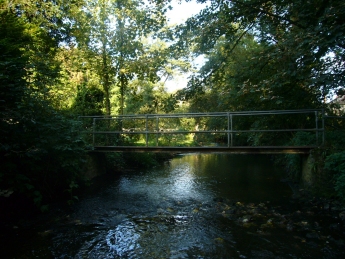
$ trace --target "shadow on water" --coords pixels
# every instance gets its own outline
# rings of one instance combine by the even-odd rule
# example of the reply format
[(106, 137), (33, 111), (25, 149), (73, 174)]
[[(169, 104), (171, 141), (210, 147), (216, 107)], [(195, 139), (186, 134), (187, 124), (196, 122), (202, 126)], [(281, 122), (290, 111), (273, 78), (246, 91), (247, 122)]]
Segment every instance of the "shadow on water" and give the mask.
[(291, 198), (292, 192), (288, 185), (280, 180), (284, 177), (284, 172), (273, 165), (269, 156), (228, 155), (222, 154), (187, 154), (176, 157), (160, 167), (150, 170), (124, 173), (116, 177), (105, 176), (96, 180), (91, 191), (76, 205), (71, 213), (62, 215), (54, 220), (26, 232), (18, 230), (7, 243), (8, 249), (5, 255), (9, 258), (340, 258), (345, 255), (343, 250), (344, 238), (341, 221), (317, 213), (313, 208), (303, 209)]

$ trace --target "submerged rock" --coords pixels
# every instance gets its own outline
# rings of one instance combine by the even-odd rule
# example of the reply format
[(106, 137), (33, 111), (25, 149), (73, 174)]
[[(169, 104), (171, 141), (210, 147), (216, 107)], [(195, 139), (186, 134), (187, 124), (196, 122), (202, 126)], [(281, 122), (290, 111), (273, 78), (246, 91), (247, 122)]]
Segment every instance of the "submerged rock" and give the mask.
[(344, 221), (345, 221), (345, 211), (343, 211), (339, 213), (339, 218)]
[(318, 233), (314, 232), (309, 232), (311, 233), (307, 233), (306, 236), (307, 238), (312, 239), (319, 239), (320, 238)]

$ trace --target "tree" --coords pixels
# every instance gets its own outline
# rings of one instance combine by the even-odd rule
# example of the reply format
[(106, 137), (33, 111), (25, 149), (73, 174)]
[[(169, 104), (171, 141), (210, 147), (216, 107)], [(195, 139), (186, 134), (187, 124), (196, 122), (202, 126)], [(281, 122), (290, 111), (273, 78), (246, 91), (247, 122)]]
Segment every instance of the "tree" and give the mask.
[(17, 22), (20, 21), (26, 24), (24, 33), (29, 37), (29, 41), (22, 47), (28, 60), (26, 67), (25, 80), (31, 83), (26, 86), (32, 90), (32, 94), (40, 95), (46, 100), (57, 100), (55, 87), (59, 82), (61, 61), (56, 58), (59, 44), (67, 44), (72, 40), (69, 25), (63, 20), (69, 20), (72, 14), (71, 10), (73, 10), (79, 5), (81, 1), (75, 1), (67, 4), (63, 1), (45, 1), (41, 0), (37, 1), (29, 0), (25, 1), (21, 0), (7, 1), (9, 0), (3, 0), (1, 4), (1, 10), (11, 13), (15, 18)]
[[(193, 47), (196, 54), (204, 54), (209, 60), (189, 82), (187, 89), (179, 92), (178, 97), (191, 103), (192, 112), (201, 111), (266, 110), (274, 109), (327, 108), (327, 101), (336, 89), (343, 85), (344, 63), (344, 49), (343, 39), (337, 34), (344, 35), (344, 26), (341, 21), (344, 8), (339, 8), (344, 5), (339, 1), (315, 1), (311, 2), (299, 1), (290, 2), (282, 1), (211, 1), (210, 5), (198, 15), (187, 20), (186, 24), (177, 28), (176, 35), (180, 36), (180, 40), (175, 46), (185, 49)], [(284, 127), (285, 124), (298, 126), (298, 118), (281, 121), (273, 121), (269, 119), (260, 121), (245, 121), (250, 127), (259, 128), (268, 124)], [(283, 138), (271, 138), (271, 141), (284, 141)], [(329, 23), (330, 17), (332, 21), (332, 27)], [(252, 143), (259, 143), (255, 139)], [(332, 30), (337, 27), (337, 32)], [(189, 37), (193, 40), (187, 41)], [(291, 137), (287, 136), (285, 141)]]
[(168, 113), (174, 111), (176, 106), (176, 100), (173, 95), (166, 92), (163, 85), (156, 86), (148, 81), (135, 80), (130, 83), (126, 93), (127, 97), (127, 103), (125, 108), (126, 114), (155, 114)]
[[(52, 199), (59, 197), (64, 190), (72, 189), (71, 183), (80, 179), (78, 175), (83, 162), (84, 146), (78, 134), (78, 123), (68, 120), (51, 107), (49, 93), (49, 88), (59, 74), (54, 64), (54, 51), (57, 44), (46, 24), (36, 24), (38, 17), (32, 17), (19, 2), (6, 2), (1, 3), (0, 16), (0, 49), (1, 53), (0, 70), (0, 126), (1, 130), (0, 139), (0, 160), (2, 166), (0, 170), (0, 190), (7, 190), (15, 197), (25, 196), (30, 198), (38, 207)], [(35, 11), (34, 15), (41, 16), (40, 11)], [(40, 80), (44, 80), (44, 84), (40, 85)]]
[[(139, 74), (137, 78), (129, 82), (126, 93), (127, 99), (125, 103), (125, 113), (129, 114), (138, 113), (168, 113), (173, 111), (176, 107), (176, 100), (173, 94), (168, 94), (164, 86), (167, 80), (171, 79), (177, 72), (185, 73), (191, 70), (191, 64), (187, 61), (179, 59), (179, 55), (170, 49), (167, 43), (161, 40), (157, 40), (150, 43), (145, 39), (144, 44), (145, 52), (139, 59), (137, 63), (139, 69), (142, 68), (146, 69), (146, 66), (149, 66), (149, 70), (151, 74), (147, 74), (144, 70)], [(157, 80), (153, 80), (151, 79), (157, 78)], [(158, 78), (161, 81), (157, 82)]]
[(24, 34), (25, 25), (22, 21), (17, 21), (14, 15), (7, 11), (1, 12), (0, 35), (0, 49), (1, 53), (0, 70), (2, 72), (0, 75), (0, 90), (1, 95), (0, 97), (2, 118), (6, 118), (21, 100), (25, 92), (25, 81), (24, 77), (25, 73), (25, 68), (29, 59), (23, 52), (21, 46), (30, 43), (30, 37)]
[[(333, 91), (344, 84), (344, 36), (345, 28), (343, 20), (344, 14), (344, 3), (338, 0), (332, 1), (323, 0), (315, 1), (294, 1), (293, 3), (279, 0), (273, 1), (223, 1), (213, 0), (208, 7), (195, 17), (189, 19), (184, 26), (179, 26), (177, 34), (182, 37), (177, 46), (190, 47), (183, 36), (190, 35), (197, 54), (211, 54), (216, 50), (215, 46), (221, 41), (226, 41), (227, 56), (232, 55), (241, 44), (245, 35), (253, 35), (256, 42), (262, 46), (260, 52), (248, 58), (249, 63), (246, 70), (242, 70), (243, 79), (249, 76), (251, 80), (236, 81), (236, 85), (247, 92), (257, 91), (265, 93), (265, 100), (270, 100), (269, 105), (273, 103), (282, 106), (300, 108), (310, 105), (315, 106), (322, 105), (332, 95)], [(197, 88), (196, 82), (200, 86), (222, 69), (224, 58), (212, 63), (212, 68), (208, 67), (208, 73), (203, 73), (191, 83)], [(260, 80), (255, 79), (258, 74)]]
[[(119, 112), (123, 115), (124, 103), (124, 97), (129, 81), (137, 77), (146, 77), (152, 80), (158, 80), (156, 73), (155, 67), (150, 65), (153, 59), (147, 60), (145, 56), (145, 47), (143, 43), (143, 38), (156, 32), (163, 26), (165, 21), (163, 5), (144, 5), (142, 2), (134, 0), (129, 1), (117, 0), (96, 0), (87, 2), (81, 10), (83, 17), (87, 17), (89, 21), (87, 24), (80, 25), (83, 29), (85, 41), (81, 39), (80, 34), (78, 39), (82, 44), (90, 50), (89, 54), (96, 71), (99, 76), (105, 94), (106, 114), (110, 115), (111, 111), (110, 96), (112, 86), (117, 85), (120, 90), (120, 99)], [(82, 18), (79, 22), (83, 21)]]

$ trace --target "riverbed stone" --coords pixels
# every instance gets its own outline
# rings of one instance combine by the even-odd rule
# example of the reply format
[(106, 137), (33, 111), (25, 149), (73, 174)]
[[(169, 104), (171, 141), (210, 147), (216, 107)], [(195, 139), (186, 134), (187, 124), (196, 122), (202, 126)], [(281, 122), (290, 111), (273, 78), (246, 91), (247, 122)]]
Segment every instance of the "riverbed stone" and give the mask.
[(256, 250), (255, 251), (251, 251), (251, 253), (252, 257), (250, 258), (261, 258), (265, 259), (272, 258), (280, 258), (276, 256), (273, 252), (265, 250), (260, 251)]
[(345, 221), (345, 211), (343, 211), (339, 213), (339, 218), (344, 221)]
[(309, 232), (311, 233), (307, 233), (306, 236), (307, 238), (312, 239), (319, 239), (319, 234), (315, 232)]
[(294, 222), (288, 222), (286, 226), (286, 230), (290, 232), (294, 231), (295, 227), (293, 223)]

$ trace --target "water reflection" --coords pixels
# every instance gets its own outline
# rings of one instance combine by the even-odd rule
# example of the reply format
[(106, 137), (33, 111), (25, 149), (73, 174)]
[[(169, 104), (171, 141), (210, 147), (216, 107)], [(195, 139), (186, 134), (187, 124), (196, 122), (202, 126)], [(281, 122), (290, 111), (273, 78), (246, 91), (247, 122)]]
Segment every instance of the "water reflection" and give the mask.
[(182, 163), (177, 166), (172, 166), (173, 170), (170, 171), (171, 176), (171, 184), (168, 185), (166, 191), (168, 196), (175, 199), (179, 200), (190, 199), (202, 199), (205, 197), (202, 193), (202, 189), (198, 185), (198, 180), (195, 174), (192, 166), (188, 163)]
[(284, 174), (281, 168), (273, 166), (269, 156), (262, 155), (256, 156), (241, 155), (213, 154), (200, 154), (198, 155), (186, 155), (182, 156), (178, 159), (174, 159), (171, 163), (172, 167), (180, 168), (181, 163), (188, 163), (193, 169), (190, 170), (191, 175), (193, 175), (194, 182), (198, 184), (198, 190), (207, 187), (209, 192), (214, 195), (239, 201), (248, 202), (273, 201), (278, 200), (282, 203), (282, 197), (289, 198), (292, 193), (288, 186), (280, 181)]
[[(96, 253), (105, 258), (204, 258), (236, 256), (240, 256), (236, 243), (233, 236), (235, 226), (224, 220), (230, 210), (232, 202), (252, 200), (267, 200), (274, 190), (276, 196), (281, 197), (289, 193), (289, 188), (281, 184), (271, 164), (267, 165), (254, 157), (202, 154), (197, 155), (184, 155), (172, 160), (163, 167), (138, 173), (126, 173), (120, 179), (113, 183), (100, 194), (81, 204), (76, 217), (83, 218), (85, 211), (85, 206), (93, 206), (97, 203), (97, 209), (104, 213), (95, 221), (102, 222), (105, 231), (99, 233), (96, 237), (92, 237), (91, 247), (84, 249), (81, 255), (90, 257)], [(95, 244), (95, 240), (105, 240)], [(90, 215), (86, 218), (90, 222)], [(267, 181), (268, 176), (271, 180)]]
[[(49, 249), (43, 249), (44, 253), (50, 252), (52, 256), (41, 256), (41, 258), (194, 258), (341, 258), (343, 249), (338, 249), (338, 241), (331, 242), (326, 228), (320, 228), (327, 221), (314, 218), (310, 211), (302, 212), (293, 210), (286, 212), (289, 205), (292, 192), (288, 186), (280, 181), (284, 174), (283, 170), (273, 166), (269, 156), (252, 156), (215, 154), (181, 155), (163, 166), (142, 172), (126, 172), (119, 177), (99, 179), (102, 189), (86, 197), (75, 206), (74, 212), (66, 217), (64, 222), (50, 229), (43, 246), (49, 245)], [(37, 258), (37, 253), (42, 247), (31, 247), (10, 258)], [(317, 226), (317, 232), (310, 227)]]
[[(224, 258), (230, 255), (239, 256), (233, 236), (234, 228), (229, 222), (223, 222), (227, 214), (222, 212), (229, 211), (231, 202), (254, 200), (266, 200), (271, 197), (272, 191), (280, 198), (289, 192), (289, 188), (281, 184), (271, 164), (264, 163), (259, 159), (252, 157), (206, 154), (184, 155), (174, 159), (163, 167), (138, 173), (127, 173), (95, 197), (81, 203), (76, 216), (83, 219), (86, 207), (97, 205), (98, 213), (103, 212), (98, 219), (91, 220), (92, 224), (102, 222), (104, 230), (95, 237), (90, 237), (93, 241), (88, 249), (84, 249), (81, 255), (89, 257), (96, 254), (105, 258), (210, 258), (215, 257)], [(103, 240), (95, 245), (95, 240)], [(115, 222), (111, 218), (116, 219), (123, 219)], [(87, 221), (91, 222), (89, 214)], [(268, 177), (273, 180), (267, 182)]]

